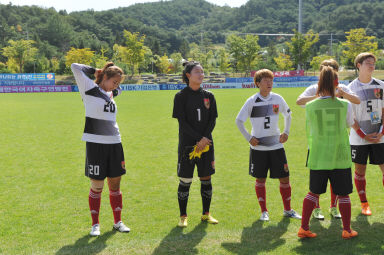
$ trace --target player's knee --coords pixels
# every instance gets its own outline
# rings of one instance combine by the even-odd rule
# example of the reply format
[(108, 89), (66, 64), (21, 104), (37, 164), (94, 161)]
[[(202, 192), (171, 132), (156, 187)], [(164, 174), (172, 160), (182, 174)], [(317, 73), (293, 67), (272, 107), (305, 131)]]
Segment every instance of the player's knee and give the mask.
[(204, 177), (200, 177), (200, 181), (210, 181), (211, 180), (211, 176), (208, 176)]
[(97, 192), (101, 192), (103, 190), (104, 182), (96, 181), (91, 181), (91, 189)]
[(182, 182), (186, 184), (191, 184), (193, 179), (194, 178), (187, 178), (179, 177), (180, 182)]

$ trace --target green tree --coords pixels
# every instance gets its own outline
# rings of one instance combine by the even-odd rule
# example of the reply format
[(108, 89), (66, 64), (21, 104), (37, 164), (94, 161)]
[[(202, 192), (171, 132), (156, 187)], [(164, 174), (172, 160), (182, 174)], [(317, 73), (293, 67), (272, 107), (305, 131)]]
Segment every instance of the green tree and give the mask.
[(310, 63), (311, 66), (313, 71), (318, 71), (320, 68), (321, 62), (323, 62), (325, 60), (329, 59), (334, 58), (333, 56), (325, 55), (321, 55), (313, 57), (311, 62)]
[(314, 33), (311, 29), (306, 33), (308, 34), (302, 34), (298, 32), (294, 29), (294, 35), (291, 39), (291, 42), (286, 43), (289, 48), (289, 54), (291, 57), (295, 66), (297, 66), (300, 68), (305, 68), (305, 65), (311, 55), (312, 46), (319, 40), (319, 35)]
[(176, 52), (178, 53), (172, 53), (170, 56), (170, 57), (172, 60), (172, 64), (174, 73), (177, 74), (175, 73), (180, 73), (182, 70), (182, 66), (183, 68), (182, 63), (183, 58), (181, 54), (182, 53)]
[(126, 54), (125, 59), (126, 63), (127, 63), (132, 75), (133, 76), (145, 59), (144, 60), (146, 50), (144, 46), (145, 35), (140, 35), (140, 33), (136, 32), (137, 33), (132, 33), (126, 30), (124, 30), (125, 45), (127, 50), (125, 53)]
[(168, 56), (165, 54), (157, 60), (156, 65), (160, 73), (167, 74), (170, 70), (170, 64)]
[(293, 62), (291, 60), (289, 55), (282, 53), (281, 53), (277, 56), (279, 57), (275, 57), (274, 60), (276, 64), (279, 69), (279, 70), (284, 71), (292, 70), (293, 68), (292, 69)]
[(7, 46), (3, 48), (3, 55), (8, 58), (8, 62), (11, 64), (12, 63), (16, 63), (18, 67), (17, 73), (18, 72), (23, 73), (25, 63), (29, 61), (34, 61), (36, 58), (36, 56), (38, 49), (32, 46), (35, 42), (32, 40), (20, 40), (16, 41), (12, 40), (9, 40), (8, 43), (11, 46)]
[(93, 66), (97, 68), (103, 68), (106, 63), (108, 60), (108, 59), (105, 55), (105, 53), (109, 50), (102, 47), (100, 51), (100, 54), (94, 54), (93, 58), (92, 59)]
[(94, 57), (94, 51), (91, 51), (90, 48), (78, 49), (72, 47), (67, 53), (65, 57), (65, 63), (67, 67), (70, 67), (72, 63), (79, 63), (87, 65), (91, 65), (92, 61)]
[(245, 38), (240, 37), (232, 33), (227, 39), (227, 44), (231, 55), (234, 60), (234, 66), (236, 70), (247, 72), (251, 72), (252, 68), (256, 63), (259, 57), (260, 47), (258, 43), (258, 39), (259, 39), (257, 35), (246, 35)]
[(144, 47), (145, 52), (144, 56), (144, 60), (141, 64), (139, 69), (140, 71), (140, 68), (144, 70), (148, 71), (148, 67), (150, 67), (154, 61), (154, 57), (152, 51), (149, 47), (145, 46)]
[(347, 40), (341, 44), (346, 48), (343, 51), (343, 63), (349, 66), (353, 66), (354, 60), (356, 56), (360, 53), (365, 52), (370, 52), (375, 53), (378, 48), (378, 44), (376, 40), (375, 42), (376, 36), (367, 36), (365, 28), (360, 28), (356, 29), (351, 29), (350, 31), (346, 32), (347, 36), (346, 35)]
[(219, 70), (224, 73), (228, 72), (230, 67), (230, 62), (229, 53), (223, 48), (222, 48), (218, 50), (217, 54), (218, 60)]

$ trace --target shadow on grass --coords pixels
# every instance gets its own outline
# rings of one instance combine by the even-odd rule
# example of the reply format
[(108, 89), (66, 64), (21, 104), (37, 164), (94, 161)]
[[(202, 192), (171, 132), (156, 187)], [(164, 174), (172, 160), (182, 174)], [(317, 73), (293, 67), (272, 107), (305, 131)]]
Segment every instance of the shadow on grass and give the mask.
[(72, 245), (63, 246), (61, 249), (56, 252), (56, 255), (75, 254), (97, 254), (104, 250), (107, 246), (105, 242), (117, 232), (113, 230), (103, 234), (98, 237), (92, 237), (88, 234), (84, 236), (79, 239)]
[[(276, 225), (263, 227), (264, 222), (260, 221), (259, 220), (253, 223), (251, 227), (244, 228), (242, 234), (240, 243), (222, 243), (223, 247), (230, 252), (241, 255), (256, 254), (263, 252), (270, 252), (285, 244), (286, 240), (281, 238), (283, 234), (287, 232), (288, 226), (290, 223), (290, 219), (285, 217)], [(265, 223), (267, 225), (271, 223)]]
[(206, 234), (207, 222), (202, 222), (194, 228), (191, 232), (184, 234), (183, 231), (185, 229), (175, 226), (170, 232), (161, 242), (159, 246), (155, 249), (152, 255), (168, 254), (198, 254), (198, 250), (195, 248), (202, 240)]
[(317, 238), (300, 240), (301, 246), (295, 248), (294, 250), (299, 254), (336, 254), (345, 255), (372, 254), (383, 254), (384, 252), (383, 248), (384, 242), (384, 224), (376, 222), (372, 224), (369, 223), (367, 216), (358, 215), (355, 221), (351, 222), (352, 229), (356, 230), (360, 235), (350, 240), (343, 240), (341, 236), (342, 230), (342, 221), (340, 220), (332, 219), (330, 227), (326, 229), (322, 227), (320, 222), (315, 222), (312, 219), (310, 227), (312, 231), (318, 234)]

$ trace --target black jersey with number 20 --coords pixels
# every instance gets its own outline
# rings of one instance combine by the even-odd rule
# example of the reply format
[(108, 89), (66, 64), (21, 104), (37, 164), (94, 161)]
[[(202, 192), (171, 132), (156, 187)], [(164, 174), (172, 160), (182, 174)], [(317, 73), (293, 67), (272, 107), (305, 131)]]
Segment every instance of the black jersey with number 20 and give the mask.
[(201, 88), (195, 91), (188, 86), (176, 94), (174, 99), (173, 118), (177, 118), (179, 122), (179, 143), (184, 146), (189, 145), (195, 145), (202, 137), (206, 137), (212, 140), (212, 132), (214, 128), (216, 119), (218, 117), (216, 103), (214, 95), (210, 92)]

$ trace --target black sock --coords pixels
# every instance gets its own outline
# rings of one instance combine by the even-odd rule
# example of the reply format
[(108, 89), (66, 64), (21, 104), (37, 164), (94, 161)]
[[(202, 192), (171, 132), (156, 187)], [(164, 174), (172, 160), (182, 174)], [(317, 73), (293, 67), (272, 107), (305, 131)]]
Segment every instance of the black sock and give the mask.
[(180, 182), (178, 188), (178, 199), (180, 212), (180, 216), (186, 215), (187, 206), (189, 194), (189, 191), (191, 183), (186, 183), (180, 180)]
[(212, 195), (212, 186), (210, 178), (209, 180), (201, 180), (201, 192), (203, 208), (203, 214), (208, 213), (210, 208), (211, 199)]

